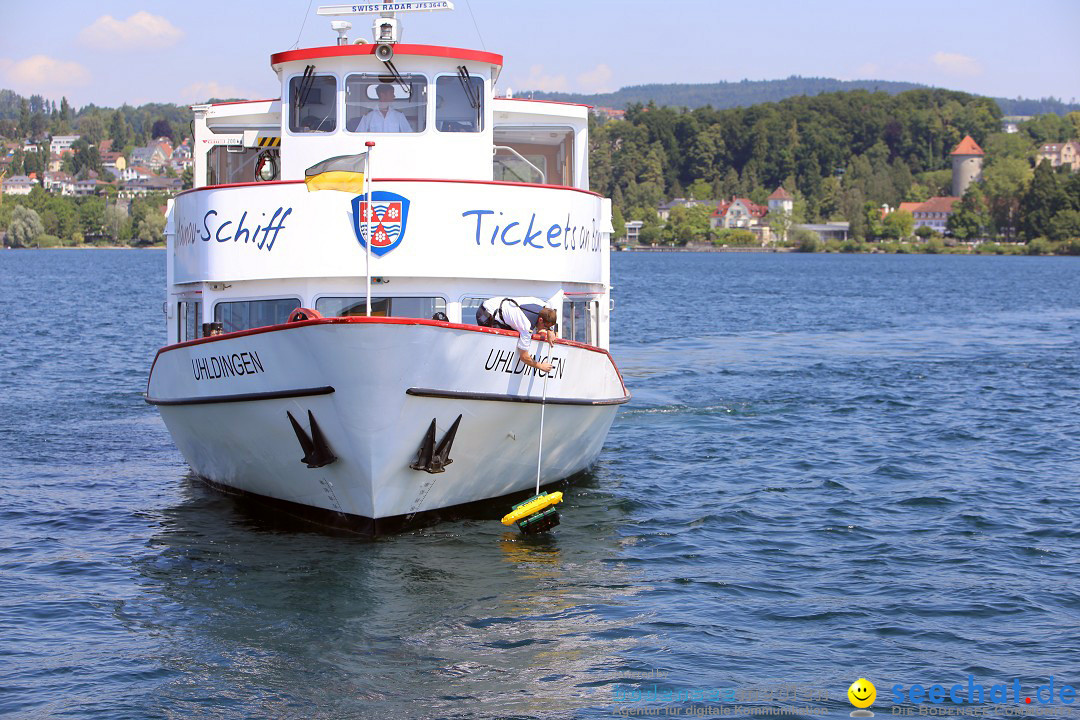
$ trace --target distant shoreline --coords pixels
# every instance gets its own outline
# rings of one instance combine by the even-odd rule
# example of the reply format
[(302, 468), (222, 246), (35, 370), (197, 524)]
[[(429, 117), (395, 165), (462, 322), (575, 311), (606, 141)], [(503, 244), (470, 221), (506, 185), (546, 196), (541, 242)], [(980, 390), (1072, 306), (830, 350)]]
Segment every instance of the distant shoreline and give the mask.
[(790, 247), (734, 246), (722, 246), (718, 247), (702, 245), (684, 246), (611, 246), (612, 252), (652, 253), (793, 253), (809, 255), (836, 254), (861, 255), (955, 255), (990, 257), (995, 256), (1029, 256), (1062, 257), (1077, 256), (1077, 253), (1048, 251), (1029, 252), (1021, 249), (1023, 245), (996, 246), (994, 251), (979, 252), (976, 246), (964, 244), (931, 251), (920, 245), (908, 246), (902, 251), (887, 250), (875, 245), (862, 249), (830, 249), (820, 248), (814, 251), (803, 251), (798, 248)]
[(714, 252), (747, 253), (786, 253), (797, 252), (797, 248), (773, 247), (731, 246), (698, 246), (625, 246), (620, 249), (615, 247), (611, 249), (622, 252), (703, 252), (710, 253)]
[(20, 247), (4, 246), (3, 250), (35, 250), (39, 249), (50, 250), (99, 250), (110, 249), (143, 250), (166, 249), (166, 245), (162, 244), (147, 246), (115, 245), (89, 245), (67, 246), (41, 247), (36, 246), (32, 247)]

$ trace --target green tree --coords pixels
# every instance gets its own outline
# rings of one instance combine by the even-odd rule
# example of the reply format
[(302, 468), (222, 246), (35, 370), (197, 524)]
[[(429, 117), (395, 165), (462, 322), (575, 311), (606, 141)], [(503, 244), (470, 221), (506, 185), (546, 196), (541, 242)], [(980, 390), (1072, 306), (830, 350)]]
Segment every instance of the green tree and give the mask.
[(993, 228), (996, 236), (1012, 237), (1015, 233), (1019, 215), (1020, 200), (1032, 177), (1032, 170), (1026, 158), (1020, 157), (995, 157), (984, 170), (982, 183)]
[(83, 236), (90, 235), (98, 235), (105, 231), (105, 202), (102, 197), (91, 196), (82, 199), (78, 206), (79, 230)]
[(663, 226), (656, 211), (650, 207), (639, 206), (632, 209), (630, 215), (632, 219), (642, 221), (643, 225), (639, 232), (639, 243), (647, 245), (657, 244), (663, 241)]
[(62, 97), (60, 113), (60, 120), (69, 133), (72, 126), (74, 118), (73, 110), (66, 97)]
[(743, 228), (725, 228), (718, 231), (713, 241), (714, 245), (723, 246), (729, 245), (736, 246), (750, 246), (757, 245), (759, 242), (756, 235), (750, 230)]
[(712, 199), (712, 184), (701, 177), (690, 184), (687, 190), (689, 197), (699, 201)]
[(103, 213), (104, 229), (106, 236), (114, 243), (127, 238), (129, 234), (128, 226), (129, 222), (128, 214), (121, 208), (116, 205), (110, 205), (105, 208)]
[(912, 234), (914, 226), (914, 219), (911, 213), (905, 210), (896, 210), (887, 215), (882, 224), (882, 233), (885, 238), (896, 240), (901, 240), (909, 238)]
[(90, 170), (97, 172), (103, 172), (100, 156), (96, 145), (92, 145), (84, 138), (80, 138), (72, 144), (72, 152), (70, 156), (71, 161), (70, 164), (72, 173), (77, 175), (82, 174), (85, 176), (85, 171)]
[(172, 141), (174, 135), (172, 126), (166, 119), (158, 119), (153, 124), (151, 131), (151, 136), (155, 139), (162, 137), (165, 137)]
[(991, 222), (988, 204), (980, 183), (971, 183), (952, 215), (949, 216), (946, 227), (953, 236), (961, 240), (968, 240), (980, 237)]
[(612, 217), (612, 226), (614, 231), (612, 235), (612, 240), (622, 240), (626, 238), (626, 232), (625, 221), (621, 211), (617, 206), (613, 206)]
[(1033, 146), (1029, 137), (1022, 133), (1009, 133), (999, 132), (989, 136), (982, 147), (986, 153), (986, 163), (984, 167), (984, 172), (995, 163), (1005, 158), (1028, 160), (1033, 156)]
[(20, 102), (19, 118), (18, 125), (18, 132), (20, 137), (24, 138), (30, 135), (31, 127), (31, 117), (28, 101), (24, 97)]
[(738, 195), (740, 188), (740, 181), (738, 171), (733, 167), (729, 166), (725, 172), (722, 179), (714, 183), (713, 199), (722, 200), (726, 200)]
[(800, 227), (796, 227), (791, 230), (790, 239), (791, 243), (797, 248), (799, 252), (817, 252), (820, 248), (820, 243), (819, 236), (814, 232), (808, 229)]
[(34, 174), (39, 178), (43, 177), (46, 167), (45, 159), (47, 156), (47, 152), (39, 147), (38, 151), (33, 151), (25, 153), (23, 159), (23, 173), (26, 175)]
[(128, 144), (132, 142), (132, 131), (124, 115), (122, 109), (117, 109), (113, 113), (109, 126), (109, 137), (112, 141), (112, 151), (122, 151)]
[(30, 130), (29, 137), (36, 139), (41, 139), (45, 137), (48, 126), (48, 116), (41, 112), (37, 112), (32, 114), (30, 118)]
[(1066, 207), (1067, 197), (1061, 188), (1050, 162), (1044, 159), (1036, 168), (1030, 184), (1020, 203), (1020, 231), (1023, 237), (1029, 241), (1049, 234), (1052, 219), (1058, 212)]
[(838, 178), (831, 176), (826, 178), (822, 182), (821, 197), (818, 207), (818, 213), (823, 220), (833, 220), (843, 216), (842, 211), (844, 194), (841, 182)]
[(1072, 240), (1080, 238), (1080, 210), (1076, 210), (1071, 208), (1067, 208), (1057, 212), (1051, 220), (1047, 235), (1050, 240), (1057, 241), (1061, 241)]
[(926, 241), (935, 235), (935, 232), (933, 228), (927, 225), (920, 225), (915, 231), (915, 235), (922, 240)]
[(926, 186), (919, 183), (912, 183), (908, 188), (904, 195), (904, 202), (924, 202), (929, 199), (930, 195), (928, 188)]
[(136, 237), (139, 245), (150, 245), (164, 242), (164, 232), (166, 224), (166, 220), (165, 216), (157, 212), (147, 212), (138, 223), (136, 231)]
[(709, 219), (712, 209), (706, 206), (698, 205), (693, 207), (679, 206), (671, 210), (664, 234), (665, 241), (675, 244), (684, 245), (689, 243), (704, 242), (707, 238), (709, 226)]
[(951, 194), (951, 188), (952, 174), (951, 170), (945, 169), (941, 169), (922, 173), (917, 176), (917, 182), (927, 187), (930, 196), (947, 196)]
[(19, 205), (12, 210), (11, 220), (8, 226), (7, 243), (13, 247), (29, 247), (36, 241), (38, 237), (44, 234), (44, 227), (38, 213), (32, 209)]
[(90, 144), (95, 146), (103, 140), (106, 136), (106, 126), (100, 112), (95, 110), (80, 118), (78, 122), (78, 130), (82, 138)]
[(865, 237), (870, 238), (880, 238), (883, 234), (883, 221), (881, 208), (872, 202), (865, 202), (863, 209), (863, 215), (865, 222)]

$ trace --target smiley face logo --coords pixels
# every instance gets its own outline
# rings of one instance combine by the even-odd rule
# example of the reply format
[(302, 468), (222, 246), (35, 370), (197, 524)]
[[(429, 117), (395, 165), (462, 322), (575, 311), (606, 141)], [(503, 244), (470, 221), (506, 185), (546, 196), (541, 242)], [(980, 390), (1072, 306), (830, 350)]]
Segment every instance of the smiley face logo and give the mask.
[(876, 687), (869, 681), (861, 677), (848, 688), (848, 697), (853, 706), (862, 709), (870, 707), (874, 702), (876, 698)]

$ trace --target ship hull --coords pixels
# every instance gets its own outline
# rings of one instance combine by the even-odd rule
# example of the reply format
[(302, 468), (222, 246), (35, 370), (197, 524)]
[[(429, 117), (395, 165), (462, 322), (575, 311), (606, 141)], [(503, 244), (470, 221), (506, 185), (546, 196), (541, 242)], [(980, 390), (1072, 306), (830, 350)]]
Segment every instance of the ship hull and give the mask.
[[(444, 322), (393, 318), (336, 318), (313, 320), (214, 337), (161, 349), (148, 382), (147, 401), (157, 406), (178, 448), (197, 475), (220, 487), (281, 502), (375, 532), (449, 508), (536, 488), (541, 409), (544, 415), (540, 484), (557, 482), (589, 467), (597, 459), (618, 406), (629, 397), (609, 353), (594, 347), (560, 342), (552, 349), (533, 340), (534, 355), (555, 365), (548, 378), (517, 360), (516, 334)], [(426, 462), (422, 450), (434, 420), (434, 443), (443, 441), (460, 415), (445, 464)], [(308, 453), (302, 442), (322, 435), (320, 452)]]

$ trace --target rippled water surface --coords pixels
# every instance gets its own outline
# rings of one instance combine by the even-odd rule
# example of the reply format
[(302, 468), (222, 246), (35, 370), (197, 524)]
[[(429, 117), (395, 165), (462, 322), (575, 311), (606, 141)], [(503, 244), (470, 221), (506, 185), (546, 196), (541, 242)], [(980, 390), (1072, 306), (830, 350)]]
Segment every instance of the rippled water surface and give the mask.
[[(206, 489), (191, 477), (155, 411), (140, 398), (153, 352), (163, 341), (163, 251), (0, 251), (0, 479), (0, 713), (21, 718), (608, 717), (628, 708), (676, 708), (685, 715), (711, 706), (688, 702), (623, 703), (627, 691), (764, 688), (794, 683), (829, 695), (814, 702), (835, 717), (847, 717), (846, 686), (862, 675), (878, 684), (878, 715), (889, 714), (889, 686), (967, 681), (1080, 684), (1080, 264), (1076, 258), (614, 254), (615, 309), (612, 348), (635, 398), (620, 411), (597, 467), (570, 486), (561, 525), (550, 538), (523, 540), (496, 522), (504, 508), (372, 543), (283, 525)], [(758, 696), (728, 716), (777, 705)]]

